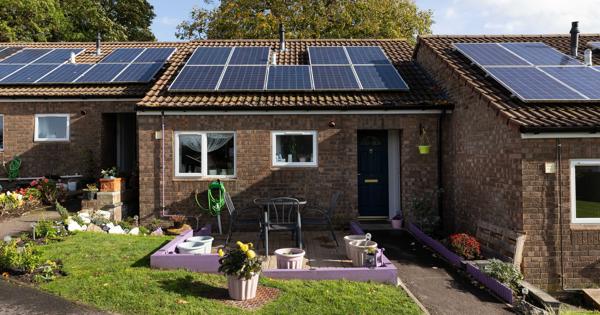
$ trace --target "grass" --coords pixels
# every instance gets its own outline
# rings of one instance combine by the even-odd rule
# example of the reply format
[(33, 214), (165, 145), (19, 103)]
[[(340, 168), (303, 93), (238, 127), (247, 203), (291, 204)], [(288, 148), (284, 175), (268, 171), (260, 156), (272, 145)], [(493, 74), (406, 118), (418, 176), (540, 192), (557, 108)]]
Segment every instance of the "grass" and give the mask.
[[(210, 293), (226, 286), (225, 277), (221, 275), (196, 273), (179, 270), (154, 270), (149, 267), (149, 255), (168, 241), (167, 237), (148, 237), (91, 233), (79, 233), (62, 241), (42, 247), (44, 256), (49, 259), (61, 259), (68, 276), (41, 285), (41, 289), (103, 310), (127, 314), (243, 314), (247, 312), (210, 298)], [(421, 314), (420, 309), (402, 289), (393, 286), (375, 283), (367, 283), (344, 281), (316, 281), (280, 280), (261, 278), (262, 285), (280, 289), (279, 297), (252, 314), (364, 314), (376, 312), (386, 314)]]
[(600, 218), (600, 202), (594, 202), (578, 200), (576, 202), (576, 214), (578, 218)]

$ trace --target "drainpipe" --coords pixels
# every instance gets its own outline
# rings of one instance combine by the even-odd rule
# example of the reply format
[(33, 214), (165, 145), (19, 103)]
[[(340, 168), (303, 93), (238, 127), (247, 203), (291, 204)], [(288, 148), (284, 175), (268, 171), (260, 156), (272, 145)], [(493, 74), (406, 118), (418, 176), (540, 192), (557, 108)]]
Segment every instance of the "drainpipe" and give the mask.
[(562, 160), (562, 147), (559, 137), (556, 140), (556, 148), (557, 170), (558, 192), (558, 211), (559, 216), (558, 220), (559, 226), (559, 237), (560, 245), (559, 243), (560, 263), (560, 277), (561, 289), (565, 291), (564, 280), (564, 263), (563, 240), (562, 212), (562, 166), (561, 168)]
[(162, 212), (162, 217), (170, 216), (166, 214), (165, 199), (165, 119), (164, 110), (161, 113), (161, 191), (160, 200)]
[(438, 184), (437, 182), (438, 195), (437, 193), (438, 201), (438, 214), (440, 218), (440, 225), (443, 231), (444, 227), (444, 211), (443, 200), (444, 194), (443, 187), (444, 189), (443, 182), (443, 167), (442, 138), (442, 123), (446, 113), (445, 109), (443, 109), (439, 117), (438, 122), (438, 143), (437, 154), (438, 152), (437, 160)]

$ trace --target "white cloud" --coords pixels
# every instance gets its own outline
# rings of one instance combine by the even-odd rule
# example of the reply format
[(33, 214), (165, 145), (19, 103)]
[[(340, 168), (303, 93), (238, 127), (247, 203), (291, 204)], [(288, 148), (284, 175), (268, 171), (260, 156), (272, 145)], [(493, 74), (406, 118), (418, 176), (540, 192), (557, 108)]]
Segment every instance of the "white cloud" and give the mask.
[(170, 26), (176, 26), (181, 22), (181, 18), (177, 18), (166, 16), (164, 16), (157, 19), (157, 22), (163, 25)]

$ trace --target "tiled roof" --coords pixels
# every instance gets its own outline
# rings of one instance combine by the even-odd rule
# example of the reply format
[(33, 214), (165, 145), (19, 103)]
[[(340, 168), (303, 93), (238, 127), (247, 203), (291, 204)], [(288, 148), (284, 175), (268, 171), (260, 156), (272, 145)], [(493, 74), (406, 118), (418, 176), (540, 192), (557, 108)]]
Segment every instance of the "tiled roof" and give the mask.
[(286, 51), (277, 55), (278, 64), (308, 64), (307, 46), (362, 46), (377, 45), (381, 46), (410, 87), (409, 92), (387, 92), (347, 91), (325, 92), (316, 91), (292, 92), (208, 92), (188, 93), (168, 91), (168, 87), (193, 51), (197, 46), (268, 46), (279, 50), (278, 40), (206, 40), (187, 43), (184, 53), (176, 54), (169, 66), (139, 105), (140, 109), (167, 108), (224, 109), (251, 109), (255, 108), (284, 109), (326, 109), (392, 108), (396, 109), (419, 108), (437, 108), (450, 106), (441, 90), (437, 88), (426, 74), (412, 59), (413, 47), (401, 40), (286, 40)]
[[(144, 84), (81, 84), (59, 85), (0, 85), (0, 98), (134, 98), (141, 99), (155, 82)], [(117, 48), (146, 47), (173, 47), (178, 48), (178, 51), (186, 45), (184, 43), (152, 42), (125, 42), (121, 43), (113, 42), (103, 42), (101, 47), (102, 53), (101, 57), (95, 55), (96, 48), (95, 43), (85, 42), (87, 43), (0, 43), (0, 48), (8, 46), (13, 47), (38, 48), (84, 48), (85, 50), (82, 54), (78, 55), (76, 59), (77, 63), (95, 63), (104, 57), (113, 50)]]
[[(490, 105), (501, 115), (518, 126), (524, 131), (563, 130), (595, 130), (600, 131), (600, 103), (596, 102), (588, 103), (525, 103), (517, 99), (510, 97), (510, 93), (491, 78), (486, 77), (483, 71), (469, 62), (464, 56), (452, 48), (452, 43), (463, 42), (543, 42), (569, 55), (570, 49), (570, 35), (527, 35), (505, 36), (438, 36), (432, 35), (419, 38), (416, 54), (425, 47), (433, 50), (439, 61), (448, 65), (456, 75), (451, 79), (460, 78), (464, 80), (489, 101)], [(600, 41), (600, 35), (580, 35), (579, 55), (581, 59), (588, 41)], [(600, 55), (596, 53), (593, 64), (600, 64)]]

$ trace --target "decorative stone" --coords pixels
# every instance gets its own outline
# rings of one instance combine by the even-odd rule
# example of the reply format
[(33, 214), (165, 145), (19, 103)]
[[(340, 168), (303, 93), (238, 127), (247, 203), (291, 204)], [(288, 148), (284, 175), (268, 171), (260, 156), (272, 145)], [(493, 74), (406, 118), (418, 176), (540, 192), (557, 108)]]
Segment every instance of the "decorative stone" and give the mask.
[(75, 221), (69, 218), (68, 220), (67, 218), (67, 230), (71, 232), (78, 231), (83, 231), (83, 229), (81, 225), (80, 225)]
[(105, 231), (100, 227), (92, 223), (92, 224), (89, 225), (87, 229), (88, 232), (98, 232), (105, 233)]
[(94, 213), (95, 216), (101, 217), (105, 219), (110, 220), (111, 218), (111, 213), (112, 212), (103, 210), (99, 210)]
[(158, 227), (157, 229), (153, 231), (150, 235), (153, 236), (160, 236), (164, 235), (163, 231), (161, 227)]
[(133, 235), (139, 235), (140, 231), (138, 227), (135, 227), (131, 229), (128, 234)]
[(113, 205), (120, 204), (121, 202), (121, 194), (120, 190), (115, 192), (98, 192), (97, 194), (97, 198), (99, 207), (103, 207), (107, 205)]
[(86, 224), (90, 224), (91, 222), (91, 217), (89, 213), (81, 212), (79, 214), (78, 212), (78, 217)]
[(109, 229), (108, 233), (111, 234), (125, 234), (125, 232), (122, 227), (117, 225)]

